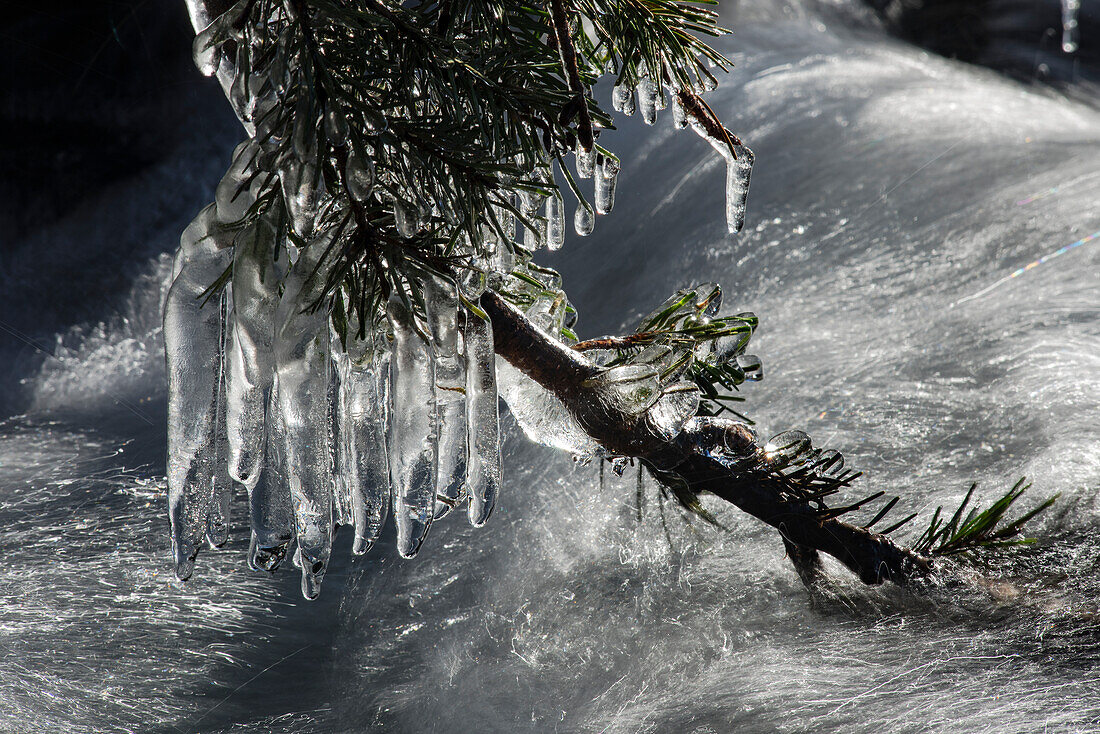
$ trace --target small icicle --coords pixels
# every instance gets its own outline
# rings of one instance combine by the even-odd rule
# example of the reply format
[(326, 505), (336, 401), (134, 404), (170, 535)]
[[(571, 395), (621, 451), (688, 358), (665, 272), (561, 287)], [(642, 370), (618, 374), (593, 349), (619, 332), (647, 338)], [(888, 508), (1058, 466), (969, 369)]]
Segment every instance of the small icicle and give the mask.
[(294, 507), (299, 551), (302, 562), (302, 593), (307, 600), (316, 598), (329, 561), (332, 540), (333, 466), (329, 426), (329, 333), (325, 311), (313, 311), (310, 307), (320, 295), (327, 276), (321, 257), (328, 247), (331, 234), (325, 234), (304, 247), (286, 279), (276, 318), (275, 352), (279, 383), (279, 406), (286, 429), (285, 453), (290, 493)]
[(334, 146), (341, 147), (347, 143), (349, 128), (347, 120), (342, 111), (334, 108), (331, 108), (326, 111), (324, 122), (325, 122), (325, 132), (329, 142)]
[(415, 211), (410, 207), (399, 201), (394, 200), (393, 207), (395, 226), (401, 236), (407, 238), (413, 237), (416, 233), (418, 229), (417, 217)]
[(228, 471), (229, 453), (226, 418), (226, 346), (229, 334), (233, 328), (233, 315), (229, 308), (232, 285), (227, 285), (218, 304), (223, 313), (222, 318), (223, 330), (219, 355), (218, 399), (215, 440), (215, 468), (211, 489), (211, 509), (207, 520), (206, 539), (211, 548), (221, 548), (228, 540), (233, 481)]
[(501, 484), (502, 475), (499, 442), (499, 423), (495, 352), (491, 325), (489, 321), (467, 309), (464, 333), (464, 346), (466, 366), (466, 414), (468, 449), (466, 484), (470, 500), (467, 517), (475, 528), (484, 525), (492, 512)]
[(251, 74), (249, 48), (248, 44), (238, 42), (237, 47), (237, 54), (235, 68), (235, 74), (227, 95), (230, 103), (239, 118), (245, 122), (251, 122), (252, 118), (250, 113), (254, 108), (250, 101), (251, 97), (248, 84)]
[(632, 90), (625, 96), (622, 113), (627, 116), (632, 116), (636, 109), (636, 103), (635, 96)]
[(644, 123), (648, 125), (655, 125), (657, 114), (657, 101), (658, 91), (657, 86), (650, 77), (646, 76), (640, 80), (637, 87), (638, 97), (638, 103)]
[(1080, 0), (1061, 0), (1063, 36), (1062, 39), (1062, 51), (1068, 54), (1075, 53), (1078, 49), (1078, 15), (1080, 7)]
[(390, 467), (394, 496), (394, 516), (397, 529), (397, 549), (404, 558), (412, 558), (417, 554), (430, 528), (433, 519), (436, 493), (438, 420), (435, 379), (435, 362), (431, 344), (422, 337), (416, 327), (413, 316), (399, 297), (394, 294), (388, 305), (388, 316), (394, 334), (391, 388), (391, 434)]
[(729, 233), (738, 233), (744, 227), (750, 179), (754, 162), (754, 155), (750, 149), (742, 145), (735, 145), (737, 156), (735, 161), (727, 156), (726, 193), (726, 216)]
[(565, 236), (564, 207), (561, 193), (556, 191), (547, 199), (545, 213), (547, 221), (547, 245), (549, 250), (555, 251), (561, 248), (564, 243)]
[(344, 397), (350, 442), (350, 458), (353, 470), (348, 479), (350, 488), (355, 530), (352, 552), (357, 555), (365, 554), (378, 538), (389, 514), (391, 505), (391, 486), (388, 430), (390, 419), (390, 404), (391, 356), (389, 350), (383, 349), (374, 353), (368, 365), (358, 364), (352, 361)]
[(308, 238), (312, 236), (320, 199), (323, 192), (323, 177), (320, 176), (315, 158), (303, 163), (292, 156), (284, 162), (279, 172), (283, 195), (292, 228), (299, 237)]
[(349, 194), (356, 201), (360, 203), (365, 202), (369, 197), (374, 185), (375, 172), (373, 160), (360, 154), (357, 148), (353, 146), (348, 155), (346, 173), (346, 183)]
[(249, 185), (256, 155), (259, 151), (259, 146), (250, 139), (241, 143), (235, 148), (230, 165), (217, 186), (215, 192), (218, 220), (224, 224), (236, 223), (242, 219), (256, 200), (251, 194)]
[(275, 371), (274, 348), (274, 327), (280, 277), (273, 255), (276, 235), (275, 225), (265, 217), (256, 223), (253, 230), (238, 240), (234, 250), (232, 285), (233, 318), (226, 353), (227, 438), (229, 447), (228, 472), (233, 479), (243, 484), (251, 493), (264, 467), (265, 439), (264, 430), (266, 407)]
[(751, 381), (759, 381), (763, 379), (763, 372), (762, 363), (759, 357), (752, 355), (739, 354), (736, 357), (737, 366), (745, 372), (745, 379)]
[(688, 125), (688, 119), (685, 111), (677, 96), (673, 95), (673, 115), (674, 127), (677, 129), (685, 129)]
[(627, 103), (627, 98), (632, 97), (633, 91), (627, 85), (616, 85), (613, 90), (612, 99), (612, 104), (614, 111), (623, 112)]
[(248, 490), (251, 533), (249, 564), (252, 569), (274, 572), (284, 559), (295, 536), (295, 523), (293, 505), (290, 494), (286, 454), (287, 430), (279, 405), (277, 374), (272, 383), (268, 398), (264, 455), (266, 460), (263, 472), (256, 475)]
[(585, 150), (578, 141), (576, 145), (575, 152), (576, 165), (578, 176), (583, 179), (591, 178), (593, 176), (595, 164), (595, 155), (594, 150)]
[(203, 76), (210, 77), (217, 71), (220, 53), (220, 44), (226, 40), (224, 33), (224, 26), (216, 20), (195, 36), (192, 47), (192, 52), (194, 63)]
[(216, 302), (203, 305), (202, 293), (229, 267), (234, 233), (217, 224), (215, 205), (210, 205), (201, 212), (183, 234), (174, 266), (176, 274), (166, 300), (164, 319), (164, 332), (168, 382), (168, 494), (175, 568), (178, 578), (188, 579), (193, 571), (194, 561), (206, 533), (216, 458), (216, 433), (223, 315)]
[(459, 299), (456, 284), (434, 277), (422, 280), (429, 328), (432, 336), (435, 359), (435, 380), (439, 422), (437, 452), (437, 472), (436, 493), (443, 499), (436, 504), (436, 518), (441, 517), (456, 505), (464, 488), (467, 469), (467, 449), (465, 391), (465, 361), (460, 354), (458, 324)]
[(583, 236), (588, 236), (594, 231), (594, 215), (592, 210), (585, 202), (579, 202), (575, 213), (574, 222), (575, 229), (578, 235)]
[(620, 164), (618, 160), (610, 156), (604, 156), (602, 165), (598, 174), (595, 179), (595, 208), (597, 213), (605, 215), (610, 213), (614, 205), (617, 179)]
[(351, 422), (348, 415), (347, 402), (351, 388), (349, 383), (350, 359), (347, 353), (343, 350), (339, 335), (335, 329), (330, 329), (330, 352), (336, 379), (331, 381), (329, 389), (332, 441), (334, 456), (334, 489), (333, 498), (335, 523), (342, 526), (350, 526), (354, 524), (354, 518), (351, 495), (357, 466), (351, 451)]

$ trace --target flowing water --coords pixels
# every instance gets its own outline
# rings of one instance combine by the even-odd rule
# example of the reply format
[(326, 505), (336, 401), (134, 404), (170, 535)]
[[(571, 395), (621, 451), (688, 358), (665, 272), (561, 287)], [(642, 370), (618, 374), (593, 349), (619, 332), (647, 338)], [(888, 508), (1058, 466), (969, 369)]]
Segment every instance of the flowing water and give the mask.
[[(164, 378), (158, 322), (169, 247), (235, 141), (228, 125), (137, 181), (121, 183), (52, 234), (115, 264), (134, 285), (115, 313), (68, 329), (53, 342), (28, 332), (33, 316), (11, 310), (2, 321), (55, 356), (36, 359), (23, 347), (0, 389), (21, 414), (0, 423), (0, 731), (468, 731), (505, 732), (1100, 731), (1100, 240), (1100, 115), (1095, 108), (894, 42), (850, 6), (767, 4), (729, 14), (737, 34), (723, 43), (738, 66), (710, 103), (757, 154), (746, 227), (738, 237), (725, 233), (723, 160), (699, 137), (673, 129), (670, 111), (651, 129), (629, 121), (601, 141), (623, 157), (616, 208), (587, 240), (571, 237), (549, 264), (560, 267), (586, 336), (621, 330), (682, 284), (722, 282), (727, 310), (755, 310), (762, 318), (753, 351), (764, 358), (767, 379), (744, 390), (746, 410), (766, 434), (800, 427), (865, 471), (862, 487), (900, 494), (905, 514), (957, 501), (974, 480), (985, 499), (1025, 474), (1034, 480), (1034, 499), (1061, 492), (1057, 508), (1034, 528), (1042, 542), (975, 581), (978, 591), (919, 598), (892, 588), (864, 589), (834, 564), (831, 592), (812, 599), (800, 585), (773, 530), (710, 501), (726, 531), (686, 522), (645, 484), (639, 509), (634, 469), (619, 478), (525, 441), (511, 425), (505, 444), (505, 484), (495, 515), (480, 531), (450, 519), (435, 528), (415, 561), (397, 558), (391, 528), (380, 547), (354, 562), (342, 535), (320, 601), (304, 602), (292, 567), (270, 577), (246, 569), (246, 514), (238, 504), (228, 548), (202, 554), (193, 580), (180, 584), (170, 573), (164, 491)], [(105, 228), (118, 210), (146, 213), (147, 263), (116, 254)]]

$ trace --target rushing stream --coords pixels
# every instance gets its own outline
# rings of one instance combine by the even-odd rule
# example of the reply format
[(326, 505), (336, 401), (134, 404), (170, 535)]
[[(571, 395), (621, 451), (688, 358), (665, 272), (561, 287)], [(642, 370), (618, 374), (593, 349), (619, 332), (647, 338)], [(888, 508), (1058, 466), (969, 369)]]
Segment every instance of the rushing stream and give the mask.
[[(584, 732), (975, 732), (1100, 731), (1100, 112), (1086, 104), (891, 40), (857, 8), (774, 2), (727, 10), (735, 35), (721, 42), (737, 66), (709, 103), (756, 154), (747, 222), (740, 236), (726, 234), (723, 160), (697, 135), (673, 129), (671, 110), (650, 128), (631, 118), (603, 141), (623, 158), (616, 205), (586, 240), (570, 234), (562, 251), (542, 258), (562, 273), (585, 337), (622, 330), (679, 286), (704, 280), (723, 284), (727, 308), (761, 315), (754, 351), (764, 358), (766, 381), (746, 388), (744, 410), (769, 434), (799, 427), (867, 473), (861, 488), (899, 494), (904, 514), (958, 501), (975, 480), (985, 501), (1026, 474), (1035, 484), (1025, 505), (1059, 492), (1060, 502), (1034, 529), (1041, 543), (1004, 561), (969, 593), (918, 598), (891, 587), (868, 589), (832, 564), (833, 589), (817, 600), (804, 591), (773, 530), (710, 501), (726, 530), (686, 522), (646, 484), (639, 509), (635, 470), (620, 477), (527, 442), (507, 420), (504, 489), (487, 527), (443, 521), (413, 561), (396, 556), (392, 527), (372, 553), (353, 561), (342, 533), (319, 601), (304, 602), (293, 567), (269, 577), (246, 568), (247, 516), (238, 503), (228, 548), (202, 554), (192, 581), (175, 581), (169, 558), (164, 479), (164, 373), (158, 314), (173, 240), (201, 201), (183, 193), (186, 211), (164, 191), (211, 191), (238, 133), (228, 124), (207, 129), (166, 160), (52, 228), (77, 251), (117, 259), (133, 290), (102, 323), (75, 323), (52, 342), (23, 311), (0, 315), (6, 331), (26, 337), (0, 382), (1, 404), (21, 406), (0, 428), (0, 731)], [(142, 263), (112, 250), (110, 209), (152, 242)], [(47, 289), (55, 262), (46, 259), (38, 275)], [(54, 356), (33, 358), (32, 340)]]

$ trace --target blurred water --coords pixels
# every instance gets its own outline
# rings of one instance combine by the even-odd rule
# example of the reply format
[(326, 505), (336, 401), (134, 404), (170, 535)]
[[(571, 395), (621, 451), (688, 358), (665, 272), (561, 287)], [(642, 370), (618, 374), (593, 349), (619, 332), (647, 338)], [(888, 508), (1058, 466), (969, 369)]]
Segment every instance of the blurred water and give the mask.
[[(617, 206), (588, 239), (572, 238), (555, 261), (579, 310), (585, 336), (621, 329), (684, 283), (715, 279), (725, 285), (727, 308), (761, 314), (757, 345), (768, 379), (746, 391), (748, 411), (767, 433), (801, 427), (867, 473), (862, 486), (904, 495), (900, 511), (924, 511), (959, 498), (973, 480), (991, 494), (1024, 474), (1035, 478), (1037, 496), (1062, 492), (1059, 509), (1039, 525), (1040, 547), (1005, 564), (986, 592), (919, 600), (892, 588), (864, 589), (837, 570), (833, 595), (814, 601), (803, 591), (772, 530), (711, 502), (729, 532), (686, 523), (646, 488), (641, 523), (636, 518), (634, 473), (606, 477), (508, 432), (505, 494), (486, 529), (441, 522), (415, 561), (396, 559), (391, 536), (365, 559), (351, 561), (345, 536), (319, 602), (302, 602), (292, 568), (271, 579), (246, 569), (244, 512), (237, 513), (228, 549), (202, 555), (194, 580), (182, 585), (170, 576), (163, 492), (164, 395), (156, 310), (167, 262), (158, 256), (135, 270), (134, 294), (114, 318), (64, 333), (55, 354), (6, 391), (21, 392), (31, 411), (0, 423), (0, 594), (0, 729), (8, 731), (476, 731), (499, 732), (1100, 731), (1097, 503), (1100, 480), (1100, 243), (1083, 244), (995, 286), (1013, 272), (1100, 229), (1100, 114), (1072, 101), (936, 58), (887, 38), (843, 5), (818, 10), (786, 3), (736, 14), (729, 49), (738, 67), (710, 104), (757, 153), (747, 228), (736, 239), (724, 234), (722, 163), (703, 140), (672, 129), (669, 113), (652, 129), (631, 121), (601, 141), (624, 157)], [(119, 192), (132, 208), (158, 193), (134, 187)], [(74, 248), (96, 245), (80, 239), (79, 221), (71, 223)]]

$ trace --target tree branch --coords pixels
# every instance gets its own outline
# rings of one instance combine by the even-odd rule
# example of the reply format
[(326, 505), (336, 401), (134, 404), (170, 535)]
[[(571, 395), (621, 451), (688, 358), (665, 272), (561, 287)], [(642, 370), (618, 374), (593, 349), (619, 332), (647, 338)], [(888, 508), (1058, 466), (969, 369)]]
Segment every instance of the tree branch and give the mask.
[(815, 550), (834, 556), (867, 584), (880, 584), (888, 580), (901, 585), (930, 577), (934, 571), (931, 559), (901, 547), (887, 537), (835, 519), (822, 519), (817, 508), (804, 501), (792, 500), (780, 481), (763, 470), (735, 470), (719, 458), (722, 451), (737, 456), (751, 456), (758, 450), (752, 433), (744, 424), (716, 418), (693, 418), (678, 436), (670, 441), (661, 438), (645, 412), (639, 416), (615, 412), (586, 381), (599, 372), (599, 367), (533, 326), (524, 315), (492, 291), (486, 291), (479, 303), (491, 318), (497, 354), (556, 396), (570, 410), (590, 436), (613, 453), (640, 458), (658, 477), (663, 473), (682, 478), (693, 492), (708, 491), (779, 530), (800, 576), (809, 584), (820, 565)]

